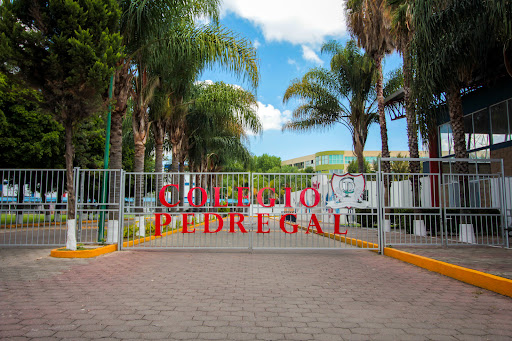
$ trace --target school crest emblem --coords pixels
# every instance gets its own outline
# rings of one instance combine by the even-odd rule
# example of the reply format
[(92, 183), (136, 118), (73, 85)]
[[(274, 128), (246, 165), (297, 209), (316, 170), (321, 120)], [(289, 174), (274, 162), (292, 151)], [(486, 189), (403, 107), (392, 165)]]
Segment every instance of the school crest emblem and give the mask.
[(347, 173), (343, 175), (333, 174), (330, 182), (332, 193), (332, 200), (327, 202), (327, 206), (334, 209), (341, 208), (350, 208), (354, 207), (359, 208), (364, 208), (368, 206), (368, 202), (363, 200), (363, 196), (365, 191), (366, 182), (363, 174), (354, 175)]

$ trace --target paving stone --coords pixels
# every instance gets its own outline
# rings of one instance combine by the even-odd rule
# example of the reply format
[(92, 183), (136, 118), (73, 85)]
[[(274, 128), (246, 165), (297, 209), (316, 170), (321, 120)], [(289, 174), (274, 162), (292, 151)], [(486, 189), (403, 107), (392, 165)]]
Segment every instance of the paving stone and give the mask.
[(511, 340), (510, 318), (512, 311), (512, 299), (367, 251), (317, 253), (304, 251), (289, 253), (262, 252), (246, 253), (222, 252), (168, 252), (124, 251), (93, 259), (72, 261), (46, 258), (40, 263), (21, 258), (42, 253), (15, 249), (7, 253), (0, 249), (0, 339), (9, 339), (41, 336), (56, 339), (103, 339), (234, 340), (409, 340)]

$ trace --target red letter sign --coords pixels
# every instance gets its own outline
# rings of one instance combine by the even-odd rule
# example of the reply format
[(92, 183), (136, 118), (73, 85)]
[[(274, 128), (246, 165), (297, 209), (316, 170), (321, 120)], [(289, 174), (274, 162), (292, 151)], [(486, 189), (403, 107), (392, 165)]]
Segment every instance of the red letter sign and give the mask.
[(269, 217), (269, 214), (267, 213), (258, 213), (258, 220), (257, 233), (270, 233), (270, 229), (266, 231), (263, 231), (262, 228), (263, 225), (267, 225), (269, 224), (268, 220), (265, 222), (263, 222), (263, 216), (265, 216)]
[[(320, 201), (320, 195), (318, 191), (314, 188), (308, 187), (310, 188), (306, 188), (301, 192), (300, 197), (301, 204), (309, 208), (317, 206)], [(314, 204), (310, 206), (306, 204), (305, 199), (305, 197), (306, 191), (309, 189), (313, 190), (315, 195), (315, 199)]]
[(285, 190), (285, 206), (283, 207), (290, 208), (291, 208), (291, 189), (290, 187), (286, 187)]
[(296, 218), (296, 215), (294, 214), (284, 214), (286, 215), (282, 215), (280, 221), (280, 227), (282, 231), (286, 233), (291, 234), (297, 233), (298, 228), (298, 224), (291, 224), (293, 228), (292, 232), (288, 232), (286, 229), (285, 225), (285, 221), (287, 216), (292, 216)]
[[(200, 187), (194, 187), (189, 190), (187, 198), (188, 198), (188, 201), (191, 206), (196, 207), (204, 206), (207, 200), (207, 195), (206, 190)], [(199, 189), (201, 192), (202, 201), (201, 202), (199, 205), (195, 205), (194, 202), (192, 195), (193, 195), (193, 191), (197, 189)]]
[[(223, 221), (222, 217), (218, 214), (214, 213), (206, 213), (205, 216), (205, 228), (204, 233), (216, 233), (222, 230), (223, 226)], [(210, 215), (216, 216), (218, 224), (218, 228), (214, 231), (210, 231), (209, 229), (210, 219)]]
[[(308, 227), (306, 234), (309, 234), (309, 229), (312, 225), (313, 226), (317, 228), (316, 232), (319, 233), (323, 233), (322, 229), (321, 228), (318, 220), (316, 216), (316, 214), (312, 214)], [(313, 232), (315, 232), (314, 229)]]
[(179, 192), (179, 185), (173, 184), (169, 185), (165, 185), (164, 188), (163, 186), (159, 193), (159, 199), (162, 205), (166, 206), (167, 207), (173, 207), (177, 206), (180, 202), (180, 200), (178, 200), (175, 204), (171, 204), (167, 202), (165, 196), (165, 192), (168, 187), (175, 187)]
[(238, 195), (238, 201), (237, 206), (240, 207), (246, 207), (250, 206), (250, 203), (248, 201), (247, 205), (244, 205), (243, 202), (244, 199), (249, 199), (249, 195), (245, 196), (243, 195), (243, 191), (246, 190), (250, 191), (249, 190), (249, 187), (237, 187)]
[[(182, 214), (183, 218), (183, 228), (182, 233), (195, 233), (195, 228), (189, 231), (188, 228), (189, 225), (188, 216), (190, 216), (194, 217), (194, 213), (184, 213)], [(193, 226), (193, 223), (192, 224)]]
[(225, 205), (221, 205), (219, 201), (220, 201), (220, 187), (214, 187), (214, 207), (223, 207), (228, 206), (228, 205), (227, 201)]
[(268, 205), (264, 205), (263, 200), (263, 191), (267, 189), (271, 190), (274, 194), (275, 196), (275, 190), (274, 188), (266, 187), (260, 190), (257, 195), (257, 199), (259, 204), (264, 207), (273, 207), (275, 204), (275, 200), (274, 198), (270, 198), (270, 204)]
[[(163, 226), (167, 226), (171, 221), (171, 216), (167, 213), (155, 213), (155, 232), (154, 236), (161, 236), (161, 227)], [(165, 218), (163, 225), (161, 225), (162, 220), (161, 218), (162, 214)]]
[(348, 229), (347, 228), (345, 232), (341, 232), (339, 231), (340, 225), (340, 214), (334, 214), (335, 221), (334, 224), (334, 234), (341, 234), (346, 235), (348, 231)]
[[(242, 233), (247, 233), (247, 232), (242, 224), (243, 220), (244, 222), (244, 218), (243, 214), (239, 213), (229, 213), (230, 224), (230, 228), (229, 232), (232, 233), (236, 233), (235, 228), (235, 224), (237, 225)], [(235, 217), (238, 216), (240, 220), (236, 221), (235, 222)]]

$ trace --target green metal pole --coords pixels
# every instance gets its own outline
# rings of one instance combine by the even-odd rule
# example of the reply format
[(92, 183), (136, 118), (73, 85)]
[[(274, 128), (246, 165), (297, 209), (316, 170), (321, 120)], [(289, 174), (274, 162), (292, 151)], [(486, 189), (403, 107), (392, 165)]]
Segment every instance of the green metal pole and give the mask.
[[(109, 92), (108, 94), (109, 98), (109, 107), (107, 121), (106, 136), (104, 158), (104, 171), (100, 202), (103, 204), (105, 203), (108, 183), (108, 175), (106, 170), (108, 169), (109, 159), (110, 136), (111, 126), (111, 112), (112, 110), (111, 105), (113, 90), (114, 75), (113, 73), (110, 79)], [(98, 227), (98, 242), (104, 242), (104, 231), (105, 205), (103, 205), (101, 207), (99, 222)]]

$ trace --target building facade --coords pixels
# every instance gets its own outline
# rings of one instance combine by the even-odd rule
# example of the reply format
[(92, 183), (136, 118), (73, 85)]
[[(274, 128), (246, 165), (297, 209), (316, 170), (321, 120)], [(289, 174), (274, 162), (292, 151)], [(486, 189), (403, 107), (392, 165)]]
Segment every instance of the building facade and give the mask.
[[(479, 158), (504, 159), (505, 176), (512, 176), (512, 78), (506, 77), (489, 86), (482, 87), (466, 94), (462, 98), (467, 148), (470, 158)], [(453, 134), (446, 106), (438, 124), (439, 157), (454, 157)]]
[[(290, 165), (296, 167), (299, 169), (304, 169), (310, 166), (318, 173), (336, 173), (338, 174), (345, 173), (348, 166), (353, 160), (357, 160), (357, 158), (353, 152), (348, 150), (337, 150), (333, 151), (323, 151), (313, 154), (282, 161), (281, 166)], [(364, 151), (365, 160), (372, 164), (377, 161), (382, 151)], [(399, 155), (406, 158), (409, 154), (408, 151), (392, 151), (390, 153), (391, 157), (396, 157)], [(421, 157), (426, 157), (428, 153), (420, 152)]]

